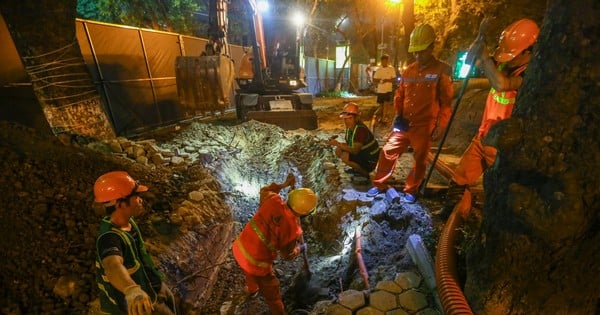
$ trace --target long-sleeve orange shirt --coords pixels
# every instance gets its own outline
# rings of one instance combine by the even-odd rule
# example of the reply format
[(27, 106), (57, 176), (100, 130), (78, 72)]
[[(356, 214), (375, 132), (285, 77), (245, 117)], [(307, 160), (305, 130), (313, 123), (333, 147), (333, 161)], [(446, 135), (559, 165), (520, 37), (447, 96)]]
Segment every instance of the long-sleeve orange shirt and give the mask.
[(242, 269), (247, 273), (259, 276), (264, 276), (272, 271), (272, 264), (279, 251), (283, 258), (290, 256), (296, 246), (296, 241), (299, 239), (303, 232), (299, 224), (298, 218), (288, 207), (286, 202), (279, 194), (281, 186), (273, 183), (260, 189), (260, 206), (255, 214), (245, 226), (233, 245), (233, 254)]
[(434, 58), (426, 66), (420, 69), (417, 61), (413, 63), (403, 72), (400, 84), (396, 92), (394, 102), (394, 107), (397, 114), (402, 116), (409, 121), (411, 125), (422, 125), (431, 124), (432, 121), (437, 124), (438, 130), (445, 130), (451, 115), (451, 103), (453, 95), (453, 88), (451, 76), (451, 67), (447, 64)]

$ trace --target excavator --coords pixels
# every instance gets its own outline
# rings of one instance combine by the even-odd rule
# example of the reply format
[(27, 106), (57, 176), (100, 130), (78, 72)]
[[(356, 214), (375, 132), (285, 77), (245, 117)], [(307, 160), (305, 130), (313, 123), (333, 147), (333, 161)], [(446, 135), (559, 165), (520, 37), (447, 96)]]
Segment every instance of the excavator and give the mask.
[(299, 34), (295, 26), (290, 23), (288, 18), (284, 18), (282, 10), (273, 10), (278, 13), (263, 19), (255, 0), (244, 0), (245, 12), (250, 12), (247, 22), (249, 35), (243, 36), (244, 53), (241, 59), (236, 73), (227, 38), (228, 24), (228, 0), (209, 0), (209, 39), (202, 56), (179, 56), (176, 60), (176, 80), (179, 99), (184, 108), (200, 108), (206, 111), (224, 110), (235, 106), (237, 117), (242, 120), (255, 120), (276, 125), (286, 130), (302, 128), (312, 130), (318, 127), (317, 116), (312, 107), (313, 94), (297, 91), (307, 86), (304, 77), (304, 71), (301, 65)]

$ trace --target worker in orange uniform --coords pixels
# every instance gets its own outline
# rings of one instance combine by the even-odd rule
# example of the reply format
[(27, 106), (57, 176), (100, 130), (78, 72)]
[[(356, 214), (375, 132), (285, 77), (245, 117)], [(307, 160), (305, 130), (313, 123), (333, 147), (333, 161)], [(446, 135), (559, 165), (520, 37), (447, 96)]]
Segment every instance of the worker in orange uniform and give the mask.
[(358, 105), (353, 102), (349, 102), (344, 107), (342, 112), (339, 117), (344, 120), (345, 130), (345, 144), (333, 139), (329, 140), (329, 144), (335, 147), (335, 154), (347, 165), (353, 170), (366, 177), (369, 178), (369, 173), (375, 169), (380, 151), (379, 145), (370, 129), (360, 120), (360, 111)]
[(165, 276), (156, 267), (146, 248), (140, 231), (133, 217), (141, 215), (144, 211), (143, 202), (140, 193), (147, 191), (148, 187), (141, 185), (127, 173), (123, 171), (115, 171), (104, 174), (97, 179), (94, 185), (95, 201), (103, 204), (108, 215), (102, 220), (96, 243), (97, 250), (96, 261), (96, 273), (100, 299), (101, 314), (127, 314), (131, 315), (158, 314), (170, 315), (176, 314), (175, 301), (170, 290), (162, 280)]
[(390, 178), (393, 173), (397, 159), (406, 151), (409, 145), (413, 147), (414, 164), (406, 180), (403, 196), (401, 198), (402, 202), (412, 203), (416, 202), (416, 194), (419, 186), (423, 180), (426, 170), (426, 157), (433, 140), (438, 140), (442, 136), (451, 115), (451, 102), (453, 95), (453, 89), (451, 75), (451, 67), (433, 56), (433, 49), (436, 36), (433, 28), (427, 24), (421, 24), (415, 28), (411, 34), (408, 51), (414, 53), (416, 61), (408, 66), (401, 76), (401, 82), (395, 93), (394, 106), (396, 114), (392, 131), (380, 154), (373, 181), (374, 187), (368, 190), (367, 196), (374, 196), (387, 189), (386, 181)]
[[(480, 39), (476, 40), (471, 46), (470, 51), (476, 51), (475, 47), (481, 47), (478, 59), (478, 64), (483, 70), (491, 85), (479, 130), (464, 153), (455, 171), (450, 183), (445, 207), (440, 214), (444, 217), (448, 216), (458, 201), (467, 193), (470, 201), (470, 194), (467, 187), (476, 182), (486, 169), (494, 163), (496, 155), (496, 148), (482, 144), (482, 140), (487, 134), (491, 127), (498, 122), (511, 116), (518, 89), (522, 85), (524, 72), (531, 58), (532, 48), (537, 39), (539, 32), (539, 27), (535, 22), (529, 19), (520, 19), (507, 27), (500, 35), (497, 48), (492, 58), (489, 53), (484, 42)], [(461, 203), (461, 212), (466, 213), (470, 208), (470, 202)]]
[(284, 183), (280, 184), (273, 183), (260, 189), (260, 206), (255, 214), (246, 225), (233, 244), (233, 253), (234, 257), (246, 275), (246, 290), (248, 294), (252, 295), (260, 291), (267, 303), (272, 315), (285, 314), (284, 306), (282, 301), (279, 281), (273, 272), (273, 262), (279, 253), (284, 260), (291, 260), (297, 257), (299, 253), (306, 249), (306, 245), (301, 242), (303, 233), (298, 218), (309, 214), (315, 209), (317, 202), (317, 196), (310, 188), (301, 188), (290, 190), (287, 202), (279, 194), (281, 189), (295, 184), (294, 176), (290, 173)]

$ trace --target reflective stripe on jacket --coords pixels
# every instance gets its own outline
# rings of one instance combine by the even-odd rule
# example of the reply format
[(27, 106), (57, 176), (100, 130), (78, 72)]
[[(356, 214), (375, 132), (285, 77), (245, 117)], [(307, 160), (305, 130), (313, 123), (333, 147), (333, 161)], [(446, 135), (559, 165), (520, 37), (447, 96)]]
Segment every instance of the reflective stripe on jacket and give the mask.
[[(513, 108), (516, 100), (517, 90), (501, 91), (503, 92), (496, 91), (492, 86), (486, 100), (486, 104), (482, 118), (482, 121), (478, 133), (479, 137), (484, 137), (492, 126), (499, 121), (508, 118), (512, 115)], [(526, 68), (528, 64), (525, 64), (513, 70), (508, 76), (520, 76)], [(501, 72), (507, 63), (503, 63), (498, 66), (498, 70)]]
[(249, 274), (259, 276), (263, 276), (272, 272), (272, 266), (273, 262), (277, 257), (277, 252), (295, 240), (302, 234), (302, 230), (298, 223), (298, 219), (287, 206), (285, 202), (279, 194), (274, 194), (264, 200), (251, 220), (247, 223), (238, 237), (234, 242), (232, 249), (234, 257), (242, 269)]
[[(119, 236), (122, 240), (124, 245), (123, 250), (123, 263), (132, 279), (149, 295), (153, 303), (156, 301), (157, 295), (152, 286), (146, 271), (154, 272), (158, 278), (162, 279), (164, 276), (156, 267), (151, 257), (146, 248), (139, 229), (132, 217), (129, 221), (138, 238), (134, 240), (130, 234), (114, 226), (110, 221), (110, 217), (106, 217), (101, 221), (98, 239), (103, 235), (109, 233), (113, 233)], [(124, 295), (110, 284), (105, 274), (98, 251), (96, 249), (96, 278), (99, 291), (100, 302), (102, 311), (112, 314), (127, 314)]]
[(379, 145), (375, 138), (373, 134), (370, 130), (362, 121), (357, 122), (352, 130), (346, 128), (345, 135), (345, 140), (348, 146), (353, 147), (355, 136), (358, 129), (360, 128), (366, 131), (367, 137), (362, 144), (361, 150), (356, 154), (359, 155), (368, 157), (368, 161), (376, 162), (378, 160), (380, 151)]
[(402, 75), (401, 81), (395, 95), (394, 106), (396, 113), (401, 115), (409, 121), (410, 125), (431, 125), (433, 121), (439, 128), (446, 128), (451, 114), (451, 103), (453, 95), (453, 88), (451, 76), (451, 67), (447, 64), (434, 58), (424, 67), (419, 70), (419, 63), (415, 62), (408, 66)]

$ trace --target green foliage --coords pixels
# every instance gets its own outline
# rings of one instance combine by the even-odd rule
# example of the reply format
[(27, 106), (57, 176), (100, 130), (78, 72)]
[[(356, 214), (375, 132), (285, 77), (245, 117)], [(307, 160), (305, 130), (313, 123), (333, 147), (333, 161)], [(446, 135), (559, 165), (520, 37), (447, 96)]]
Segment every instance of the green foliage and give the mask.
[(191, 35), (194, 35), (201, 30), (202, 24), (198, 16), (202, 11), (207, 12), (207, 4), (198, 2), (193, 0), (78, 0), (77, 7), (78, 16), (82, 18), (99, 21), (153, 29), (174, 32)]
[(320, 91), (316, 96), (316, 97), (325, 98), (337, 98), (342, 97), (342, 91)]

